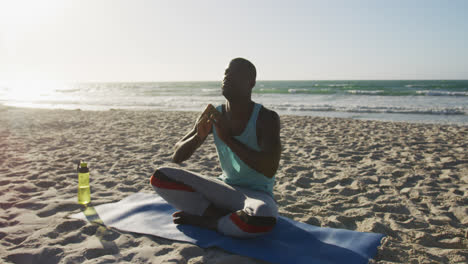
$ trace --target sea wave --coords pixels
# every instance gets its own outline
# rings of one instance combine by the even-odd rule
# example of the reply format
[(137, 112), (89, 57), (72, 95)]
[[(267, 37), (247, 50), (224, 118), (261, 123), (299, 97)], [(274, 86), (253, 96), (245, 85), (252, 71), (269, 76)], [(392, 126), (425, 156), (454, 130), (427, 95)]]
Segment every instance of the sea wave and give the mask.
[(221, 90), (218, 88), (204, 88), (203, 87), (202, 92), (209, 93), (218, 92)]
[(421, 84), (409, 84), (407, 85), (404, 86), (408, 88), (419, 87), (426, 87), (429, 85)]
[(311, 91), (312, 90), (306, 89), (288, 89), (288, 93), (307, 93)]
[(385, 92), (384, 90), (348, 90), (347, 93), (351, 94), (355, 94), (370, 95), (374, 95), (386, 93)]
[(347, 87), (351, 85), (349, 84), (330, 84), (326, 86), (333, 87)]
[(468, 109), (463, 108), (459, 107), (453, 108), (421, 108), (399, 107), (382, 107), (360, 106), (349, 106), (345, 107), (329, 105), (302, 105), (283, 104), (279, 105), (273, 105), (269, 107), (280, 111), (299, 112), (321, 112), (325, 111), (330, 112), (339, 112), (362, 113), (379, 113), (408, 114), (440, 115), (468, 115)]
[(75, 88), (73, 89), (55, 89), (55, 92), (62, 93), (73, 93), (82, 91), (82, 88)]
[(419, 90), (421, 91), (416, 91), (416, 94), (420, 95), (433, 96), (468, 96), (468, 92), (460, 91), (447, 91), (429, 90)]
[(468, 91), (454, 91), (432, 90), (419, 90), (419, 91), (380, 89), (376, 90), (370, 89), (337, 90), (324, 88), (319, 89), (315, 88), (314, 89), (300, 88), (262, 88), (257, 90), (253, 90), (253, 94), (305, 94), (316, 95), (331, 94), (355, 96), (361, 95), (374, 96), (468, 96)]

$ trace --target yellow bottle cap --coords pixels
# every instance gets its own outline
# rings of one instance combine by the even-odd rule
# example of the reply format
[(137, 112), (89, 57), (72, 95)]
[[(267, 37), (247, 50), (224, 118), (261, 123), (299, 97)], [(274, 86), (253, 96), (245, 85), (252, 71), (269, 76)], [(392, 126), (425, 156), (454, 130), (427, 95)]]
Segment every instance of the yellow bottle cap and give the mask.
[(80, 165), (80, 167), (84, 168), (87, 167), (87, 163), (85, 162), (81, 162)]

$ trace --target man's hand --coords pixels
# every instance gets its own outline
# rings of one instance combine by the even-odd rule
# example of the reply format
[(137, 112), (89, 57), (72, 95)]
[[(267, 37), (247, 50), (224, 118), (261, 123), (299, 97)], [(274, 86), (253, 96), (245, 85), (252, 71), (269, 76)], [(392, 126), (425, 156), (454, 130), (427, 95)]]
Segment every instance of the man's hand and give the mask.
[(176, 163), (180, 163), (186, 160), (191, 157), (194, 151), (204, 142), (209, 133), (211, 133), (211, 129), (213, 122), (209, 117), (211, 113), (218, 112), (213, 105), (209, 104), (200, 116), (191, 131), (180, 140), (175, 146), (174, 156), (172, 154), (172, 161)]
[(203, 115), (198, 118), (196, 126), (196, 133), (201, 139), (205, 139), (211, 131), (212, 125), (212, 121), (205, 115)]
[(218, 112), (215, 107), (211, 104), (210, 104), (206, 106), (205, 110), (198, 118), (195, 126), (196, 126), (197, 135), (202, 139), (205, 139), (211, 131), (212, 123), (212, 121), (210, 117), (215, 113), (213, 112)]

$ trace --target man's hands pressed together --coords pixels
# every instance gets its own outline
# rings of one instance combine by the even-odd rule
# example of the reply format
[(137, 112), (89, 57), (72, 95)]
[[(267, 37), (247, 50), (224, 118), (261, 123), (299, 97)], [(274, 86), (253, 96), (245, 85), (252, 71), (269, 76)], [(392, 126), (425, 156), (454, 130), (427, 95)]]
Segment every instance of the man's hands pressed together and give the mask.
[(220, 112), (215, 109), (213, 105), (209, 104), (199, 118), (197, 122), (197, 134), (201, 137), (199, 138), (205, 139), (207, 135), (211, 132), (212, 126), (210, 125), (214, 124), (218, 136), (223, 142), (227, 144), (230, 139), (231, 141), (231, 136), (229, 120), (222, 116)]
[(176, 144), (174, 153), (171, 160), (175, 163), (180, 163), (188, 159), (200, 145), (204, 142), (206, 138), (212, 131), (212, 121), (209, 116), (213, 113), (218, 112), (213, 106), (214, 105), (209, 104), (204, 111), (199, 117), (196, 122), (192, 130), (180, 140)]
[(275, 112), (268, 112), (264, 118), (259, 118), (257, 121), (262, 128), (259, 134), (261, 140), (257, 142), (261, 150), (257, 151), (250, 148), (233, 137), (231, 127), (231, 121), (221, 114), (213, 105), (209, 104), (197, 120), (195, 125), (192, 130), (175, 145), (176, 150), (173, 156), (173, 160), (176, 164), (182, 162), (189, 158), (193, 153), (205, 140), (212, 131), (212, 125), (214, 125), (218, 138), (224, 142), (237, 156), (249, 166), (267, 177), (273, 177), (278, 167), (281, 150), (279, 131), (280, 127), (279, 118)]
[(212, 119), (209, 117), (218, 111), (212, 106), (214, 105), (209, 104), (204, 111), (200, 116), (197, 121), (196, 124), (196, 132), (198, 136), (202, 139), (205, 139), (211, 131), (212, 125)]

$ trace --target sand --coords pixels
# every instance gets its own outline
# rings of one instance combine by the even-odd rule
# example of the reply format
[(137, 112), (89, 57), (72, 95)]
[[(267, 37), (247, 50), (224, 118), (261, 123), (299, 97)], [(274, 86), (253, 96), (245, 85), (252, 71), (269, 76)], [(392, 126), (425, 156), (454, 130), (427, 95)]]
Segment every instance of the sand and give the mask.
[[(189, 160), (179, 166), (170, 162), (174, 144), (193, 126), (198, 113), (192, 112), (130, 111), (113, 110), (109, 111), (45, 110), (0, 107), (0, 258), (7, 263), (112, 263), (117, 262), (150, 263), (264, 263), (254, 259), (232, 254), (217, 248), (203, 249), (193, 245), (150, 236), (124, 232), (66, 217), (83, 209), (77, 202), (77, 179), (76, 164), (81, 158), (89, 162), (91, 171), (92, 205), (115, 202), (135, 192), (154, 192), (149, 185), (149, 177), (158, 166), (175, 166), (216, 177), (221, 173), (211, 135)], [(468, 263), (468, 126), (399, 123), (332, 118), (281, 116), (283, 153), (274, 193), (282, 215), (313, 225), (387, 234), (372, 263)]]

